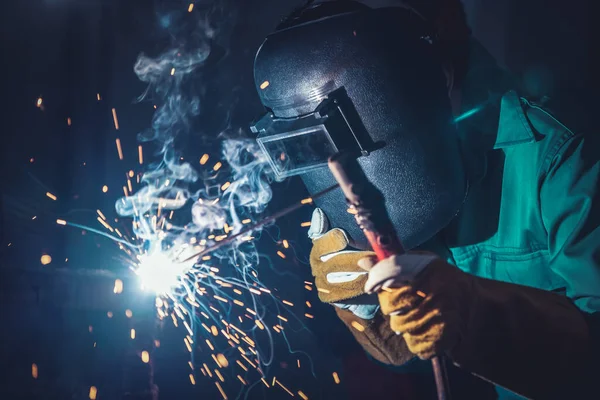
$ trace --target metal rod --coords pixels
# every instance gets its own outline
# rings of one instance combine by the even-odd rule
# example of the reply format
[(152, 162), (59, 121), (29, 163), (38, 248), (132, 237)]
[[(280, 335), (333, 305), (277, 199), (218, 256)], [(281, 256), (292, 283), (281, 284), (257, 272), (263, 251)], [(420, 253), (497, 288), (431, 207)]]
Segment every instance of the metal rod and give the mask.
[[(178, 262), (186, 262), (200, 258), (217, 250), (252, 232), (298, 209), (307, 204), (312, 204), (313, 201), (309, 202), (299, 202), (291, 205), (262, 220), (235, 234), (199, 252), (194, 254), (183, 260), (178, 260)], [(319, 198), (335, 189), (339, 187), (339, 185), (335, 184), (310, 197), (313, 200)]]
[[(347, 153), (338, 153), (329, 159), (329, 167), (345, 196), (349, 206), (355, 215), (356, 222), (363, 231), (378, 259), (382, 260), (395, 254), (401, 254), (405, 252), (385, 207), (385, 200), (381, 192), (369, 181), (357, 160), (355, 154)], [(436, 356), (431, 359), (437, 391), (438, 400), (450, 400), (450, 392), (444, 363), (440, 356)]]

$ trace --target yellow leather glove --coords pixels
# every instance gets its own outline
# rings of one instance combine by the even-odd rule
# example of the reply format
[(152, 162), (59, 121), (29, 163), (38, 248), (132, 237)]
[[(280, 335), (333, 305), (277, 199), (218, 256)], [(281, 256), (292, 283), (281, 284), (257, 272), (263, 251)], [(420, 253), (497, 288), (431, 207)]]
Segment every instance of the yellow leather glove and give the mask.
[(360, 260), (359, 264), (362, 268), (370, 271), (365, 287), (366, 293), (378, 293), (382, 313), (390, 316), (390, 325), (392, 330), (403, 336), (410, 351), (422, 359), (428, 359), (451, 349), (460, 339), (464, 324), (468, 317), (465, 313), (469, 310), (461, 302), (465, 297), (470, 276), (431, 253), (416, 252), (390, 257), (376, 264), (373, 257)]
[[(359, 298), (365, 294), (364, 287), (368, 273), (357, 265), (359, 259), (373, 255), (372, 251), (361, 251), (352, 247), (350, 238), (344, 230), (337, 228), (328, 230), (329, 226), (327, 219), (322, 210), (317, 208), (313, 213), (311, 224), (308, 234), (313, 241), (313, 247), (310, 254), (310, 264), (318, 291), (318, 295), (321, 301), (334, 304), (342, 308), (344, 304), (364, 304), (369, 302), (373, 305), (377, 305), (377, 299), (370, 296)], [(370, 302), (365, 299), (371, 297)]]

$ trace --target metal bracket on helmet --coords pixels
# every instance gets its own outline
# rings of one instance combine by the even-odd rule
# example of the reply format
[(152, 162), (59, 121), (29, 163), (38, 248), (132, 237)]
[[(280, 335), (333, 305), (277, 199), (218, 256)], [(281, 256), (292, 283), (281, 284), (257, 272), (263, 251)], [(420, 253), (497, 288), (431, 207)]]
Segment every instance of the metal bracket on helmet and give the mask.
[(270, 111), (251, 127), (251, 131), (258, 134), (257, 141), (262, 150), (266, 154), (273, 169), (279, 178), (301, 174), (316, 168), (326, 167), (328, 158), (338, 152), (343, 151), (355, 153), (359, 156), (366, 156), (375, 146), (371, 138), (368, 134), (351, 100), (348, 96), (344, 87), (340, 87), (328, 94), (326, 98), (317, 106), (313, 112), (293, 118), (278, 118)]

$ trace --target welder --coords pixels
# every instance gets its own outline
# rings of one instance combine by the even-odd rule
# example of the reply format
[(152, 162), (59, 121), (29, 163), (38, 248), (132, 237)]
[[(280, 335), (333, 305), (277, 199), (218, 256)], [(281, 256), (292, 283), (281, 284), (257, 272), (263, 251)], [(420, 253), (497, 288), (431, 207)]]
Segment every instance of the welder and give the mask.
[(598, 354), (600, 303), (600, 142), (596, 136), (561, 120), (560, 113), (519, 92), (512, 79), (471, 35), (460, 0), (332, 1), (309, 3), (289, 16), (266, 38), (255, 59), (255, 86), (268, 113), (252, 126), (258, 141), (280, 178), (299, 174), (311, 194), (336, 183), (327, 168), (327, 158), (340, 151), (353, 152), (370, 180), (383, 193), (391, 220), (408, 253), (376, 262), (338, 192), (319, 198), (309, 232), (314, 245), (309, 259), (321, 301), (335, 305), (336, 312), (367, 352), (380, 363), (404, 367), (440, 354), (462, 369), (518, 395), (534, 399), (599, 398), (592, 384), (598, 372), (593, 361)]

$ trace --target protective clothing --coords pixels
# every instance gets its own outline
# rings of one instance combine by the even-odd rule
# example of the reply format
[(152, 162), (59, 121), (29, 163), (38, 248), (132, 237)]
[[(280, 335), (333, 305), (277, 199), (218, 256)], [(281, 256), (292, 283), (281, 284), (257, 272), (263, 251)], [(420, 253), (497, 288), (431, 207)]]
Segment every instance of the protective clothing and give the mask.
[[(458, 138), (452, 118), (445, 77), (435, 49), (436, 39), (427, 25), (418, 15), (405, 8), (388, 8), (372, 9), (351, 1), (325, 2), (307, 9), (266, 38), (256, 56), (254, 68), (255, 82), (261, 101), (269, 112), (252, 127), (274, 170), (282, 177), (299, 173), (311, 195), (336, 183), (326, 166), (327, 157), (340, 150), (353, 151), (360, 155), (359, 161), (369, 178), (388, 199), (396, 199), (388, 204), (388, 212), (406, 248), (419, 245), (433, 236), (455, 216), (465, 197), (466, 188), (465, 173), (461, 160)], [(324, 210), (334, 226), (345, 229), (360, 245), (365, 246), (364, 237), (347, 211), (339, 194), (333, 192), (315, 201)]]
[(398, 288), (379, 292), (382, 312), (389, 315), (401, 310), (400, 314), (391, 316), (390, 329), (402, 332), (396, 343), (388, 342), (391, 349), (406, 345), (424, 359), (442, 351), (463, 368), (529, 398), (592, 398), (594, 377), (600, 372), (593, 361), (598, 355), (598, 333), (594, 329), (600, 312), (600, 268), (597, 261), (600, 254), (600, 166), (597, 137), (571, 132), (548, 112), (511, 91), (502, 97), (498, 132), (493, 150), (487, 154), (481, 169), (474, 168), (469, 172), (472, 178), (471, 193), (456, 221), (440, 235), (422, 247), (446, 257), (430, 259), (426, 264), (400, 256), (385, 260), (375, 266), (365, 288), (367, 292), (385, 285)]
[(346, 232), (338, 228), (328, 230), (328, 221), (322, 210), (318, 208), (314, 210), (308, 235), (313, 241), (313, 246), (310, 256), (311, 267), (320, 300), (326, 303), (338, 303), (359, 297), (364, 294), (364, 286), (368, 273), (357, 265), (359, 259), (375, 253), (367, 251), (360, 251), (352, 248), (349, 237)]

